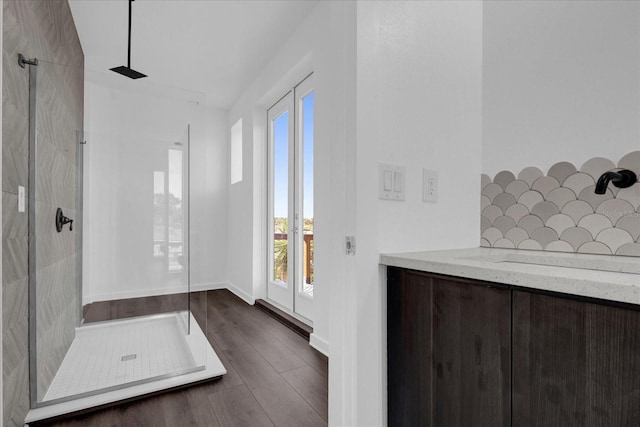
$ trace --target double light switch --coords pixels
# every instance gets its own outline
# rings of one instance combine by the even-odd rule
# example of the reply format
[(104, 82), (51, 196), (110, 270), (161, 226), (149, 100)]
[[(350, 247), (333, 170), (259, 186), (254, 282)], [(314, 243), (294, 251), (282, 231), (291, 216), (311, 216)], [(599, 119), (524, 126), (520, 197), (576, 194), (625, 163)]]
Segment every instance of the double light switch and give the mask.
[(388, 200), (405, 201), (405, 170), (404, 166), (385, 164), (380, 163), (379, 166), (379, 199)]

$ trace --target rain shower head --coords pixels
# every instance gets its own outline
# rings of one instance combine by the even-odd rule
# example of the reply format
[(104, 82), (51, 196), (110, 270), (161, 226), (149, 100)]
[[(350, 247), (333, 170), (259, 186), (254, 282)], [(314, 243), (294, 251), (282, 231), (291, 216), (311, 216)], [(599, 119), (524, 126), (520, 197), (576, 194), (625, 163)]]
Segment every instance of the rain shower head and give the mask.
[(131, 68), (131, 31), (132, 23), (131, 25), (132, 7), (132, 2), (135, 0), (129, 0), (128, 31), (128, 45), (127, 66), (120, 66), (109, 69), (132, 79), (138, 79), (148, 76)]
[(112, 71), (116, 72), (132, 79), (136, 79), (146, 77), (148, 76), (144, 74), (130, 68), (126, 66), (118, 66), (120, 67), (116, 67), (109, 69)]

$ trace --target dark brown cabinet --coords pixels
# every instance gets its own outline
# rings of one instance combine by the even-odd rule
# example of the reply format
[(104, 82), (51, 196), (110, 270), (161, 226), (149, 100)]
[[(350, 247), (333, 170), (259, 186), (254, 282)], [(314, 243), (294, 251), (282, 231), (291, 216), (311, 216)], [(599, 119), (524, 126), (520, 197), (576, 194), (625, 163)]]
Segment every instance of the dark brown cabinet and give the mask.
[(640, 312), (622, 308), (521, 291), (513, 291), (513, 426), (640, 426)]
[(427, 426), (444, 427), (467, 426), (561, 427), (580, 426), (640, 426), (640, 311), (633, 306), (546, 293), (391, 267), (388, 271), (387, 306), (388, 394), (388, 420), (390, 426)]
[(510, 425), (510, 292), (507, 288), (491, 287), (480, 283), (435, 276), (419, 272), (390, 268), (388, 294), (388, 403), (389, 426), (468, 426), (471, 419), (474, 426), (500, 427)]

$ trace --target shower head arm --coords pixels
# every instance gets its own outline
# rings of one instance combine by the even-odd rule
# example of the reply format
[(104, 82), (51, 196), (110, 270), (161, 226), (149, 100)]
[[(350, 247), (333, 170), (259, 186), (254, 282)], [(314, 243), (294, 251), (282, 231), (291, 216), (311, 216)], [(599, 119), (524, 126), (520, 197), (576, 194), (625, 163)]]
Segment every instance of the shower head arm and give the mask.
[(131, 68), (131, 43), (132, 21), (132, 2), (135, 0), (129, 0), (128, 21), (128, 45), (127, 64), (127, 68)]

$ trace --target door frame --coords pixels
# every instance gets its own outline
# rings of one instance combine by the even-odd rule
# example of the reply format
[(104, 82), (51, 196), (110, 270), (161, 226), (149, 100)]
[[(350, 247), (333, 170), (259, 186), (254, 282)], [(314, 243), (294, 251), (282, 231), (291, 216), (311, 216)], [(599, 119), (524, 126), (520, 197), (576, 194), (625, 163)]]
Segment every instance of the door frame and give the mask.
[[(313, 82), (313, 73), (304, 78), (285, 94), (267, 110), (267, 157), (267, 190), (267, 206), (266, 285), (266, 300), (307, 324), (313, 325), (313, 299), (302, 292), (303, 282), (304, 239), (303, 196), (303, 121), (302, 99), (314, 91)], [(289, 114), (288, 125), (288, 195), (287, 258), (287, 286), (272, 280), (274, 264), (274, 218), (273, 213), (274, 203), (273, 196), (274, 174), (274, 130), (273, 121), (286, 112)]]

